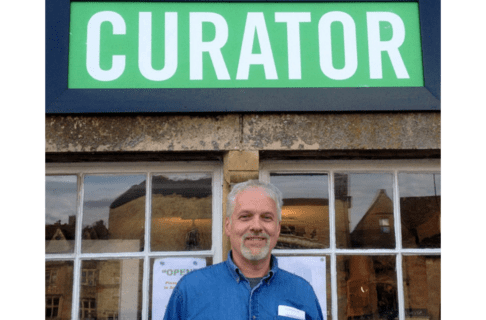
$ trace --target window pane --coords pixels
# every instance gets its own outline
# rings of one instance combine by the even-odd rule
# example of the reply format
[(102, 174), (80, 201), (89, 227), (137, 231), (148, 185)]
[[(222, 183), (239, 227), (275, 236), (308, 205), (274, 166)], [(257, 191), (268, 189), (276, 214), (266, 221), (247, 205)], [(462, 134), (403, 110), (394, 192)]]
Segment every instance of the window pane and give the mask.
[(72, 253), (74, 248), (77, 196), (77, 176), (46, 176), (46, 188), (45, 192), (46, 202), (46, 221), (45, 238), (46, 242), (45, 253)]
[(94, 285), (89, 285), (81, 284), (80, 297), (80, 308), (79, 313), (82, 319), (105, 319), (109, 316), (117, 314), (120, 319), (125, 319), (130, 320), (141, 319), (142, 301), (142, 290), (143, 260), (139, 259), (125, 259), (121, 260), (96, 260), (82, 261), (82, 268), (93, 270), (95, 275)]
[(329, 247), (329, 207), (328, 184), (328, 175), (324, 174), (276, 174), (272, 173), (269, 180), (282, 192), (283, 198), (281, 232), (275, 249), (286, 249), (290, 248), (301, 249), (312, 249)]
[[(149, 319), (162, 319), (164, 316), (169, 297), (178, 281), (171, 278), (179, 278), (178, 274), (174, 273), (175, 269), (167, 266), (177, 264), (177, 271), (183, 270), (183, 275), (194, 269), (204, 267), (204, 265), (199, 264), (199, 266), (196, 261), (189, 261), (189, 266), (186, 265), (188, 259), (205, 259), (205, 266), (213, 265), (213, 261), (212, 257), (203, 258), (199, 257), (188, 258), (188, 257), (179, 258), (169, 257), (162, 258), (152, 258), (150, 261), (150, 275), (149, 279), (150, 283), (149, 292)], [(197, 264), (192, 267), (193, 262)]]
[(46, 300), (46, 318), (50, 318), (57, 317), (58, 320), (64, 320), (71, 319), (71, 308), (73, 284), (73, 261), (47, 261), (45, 265), (46, 274), (49, 273), (57, 273), (56, 282), (46, 282), (45, 292)]
[(440, 174), (414, 174), (400, 173), (399, 178), (400, 204), (403, 248), (440, 248), (440, 244), (441, 232), (440, 228), (441, 208), (441, 178)]
[(441, 296), (440, 283), (440, 277), (441, 261), (440, 257), (432, 256), (403, 256), (403, 263), (404, 289), (406, 319), (423, 319), (436, 320), (440, 319), (440, 300)]
[[(338, 248), (395, 248), (393, 198), (393, 176), (390, 174), (335, 174), (335, 201), (336, 223), (336, 243)], [(389, 227), (384, 228), (380, 223), (388, 219)]]
[(101, 176), (85, 176), (84, 190), (82, 248), (84, 252), (96, 253), (101, 252), (116, 252), (143, 251), (144, 241), (145, 203), (146, 187), (145, 176), (139, 175), (105, 175)]
[(338, 319), (398, 319), (397, 281), (396, 283), (396, 256), (338, 256), (337, 261), (338, 283)]
[(210, 174), (168, 174), (152, 176), (152, 212), (151, 245), (151, 251), (179, 251), (202, 250), (210, 250), (212, 245), (212, 180)]

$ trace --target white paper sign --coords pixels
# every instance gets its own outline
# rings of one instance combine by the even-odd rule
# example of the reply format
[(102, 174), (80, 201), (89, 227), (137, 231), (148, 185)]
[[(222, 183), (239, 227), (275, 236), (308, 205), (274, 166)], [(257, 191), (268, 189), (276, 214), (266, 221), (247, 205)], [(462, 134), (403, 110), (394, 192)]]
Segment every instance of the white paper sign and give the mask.
[(186, 274), (193, 270), (202, 268), (206, 266), (206, 260), (203, 258), (163, 258), (154, 260), (153, 273), (152, 300), (152, 319), (163, 319), (167, 305), (174, 288), (179, 280)]
[(325, 257), (307, 256), (300, 256), (296, 257), (278, 257), (278, 267), (301, 277), (308, 281), (312, 286), (317, 297), (323, 313), (323, 319), (327, 319), (326, 294), (326, 261)]

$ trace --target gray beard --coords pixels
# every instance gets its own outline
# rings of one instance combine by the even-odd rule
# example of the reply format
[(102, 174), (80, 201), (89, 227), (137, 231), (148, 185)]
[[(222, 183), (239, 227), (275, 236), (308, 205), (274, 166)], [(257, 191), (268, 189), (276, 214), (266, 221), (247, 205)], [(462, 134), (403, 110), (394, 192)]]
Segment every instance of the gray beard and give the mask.
[(258, 261), (263, 259), (266, 258), (270, 251), (270, 238), (269, 236), (265, 234), (259, 235), (265, 237), (267, 240), (266, 245), (260, 249), (260, 251), (254, 254), (252, 253), (251, 249), (246, 247), (244, 244), (246, 237), (251, 236), (255, 236), (250, 234), (245, 234), (242, 240), (240, 249), (243, 256), (245, 258), (251, 261)]

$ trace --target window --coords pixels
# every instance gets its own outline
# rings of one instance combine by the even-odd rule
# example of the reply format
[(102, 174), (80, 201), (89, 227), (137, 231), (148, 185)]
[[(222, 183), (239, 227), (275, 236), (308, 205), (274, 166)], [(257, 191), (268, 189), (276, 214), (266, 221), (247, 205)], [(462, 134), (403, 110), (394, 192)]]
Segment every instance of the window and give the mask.
[(47, 270), (46, 271), (46, 287), (49, 286), (53, 286), (56, 284), (57, 274), (57, 270), (53, 269), (49, 269)]
[(109, 313), (107, 316), (106, 320), (118, 320), (118, 315), (115, 313)]
[(379, 224), (381, 233), (390, 233), (390, 228), (389, 219), (385, 218), (381, 218), (383, 219), (379, 219)]
[(95, 320), (97, 319), (96, 314), (96, 300), (93, 298), (82, 298), (80, 302), (80, 310), (79, 308), (80, 319), (85, 320)]
[(59, 313), (60, 297), (58, 296), (52, 296), (48, 295), (47, 297), (46, 295), (46, 319), (55, 319), (58, 317)]
[(268, 161), (261, 164), (260, 180), (273, 182), (283, 192), (282, 229), (274, 254), (278, 257), (289, 256), (318, 256), (326, 258), (326, 288), (325, 293), (327, 319), (351, 320), (358, 319), (421, 319), (440, 320), (440, 201), (441, 197), (440, 178), (440, 162), (433, 160), (407, 161)]
[(222, 167), (216, 163), (193, 163), (102, 163), (76, 164), (47, 164), (46, 172), (46, 318), (77, 319), (152, 319), (152, 287), (159, 285), (153, 278), (154, 270), (167, 258), (199, 258), (208, 265), (222, 261)]
[(95, 286), (95, 274), (96, 270), (95, 269), (91, 270), (87, 269), (83, 269), (82, 271), (81, 282), (82, 285), (93, 286)]

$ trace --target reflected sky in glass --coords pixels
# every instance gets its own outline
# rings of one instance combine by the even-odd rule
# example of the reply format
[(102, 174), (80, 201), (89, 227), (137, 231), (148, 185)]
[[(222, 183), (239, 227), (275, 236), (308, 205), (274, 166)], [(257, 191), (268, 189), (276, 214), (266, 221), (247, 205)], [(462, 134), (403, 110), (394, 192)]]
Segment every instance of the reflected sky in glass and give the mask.
[(46, 204), (45, 202), (46, 216), (45, 215), (46, 225), (55, 223), (60, 220), (62, 224), (68, 223), (69, 216), (76, 216), (77, 188), (77, 176), (46, 176), (45, 194)]
[(413, 197), (436, 196), (441, 196), (441, 174), (439, 173), (413, 174), (415, 173), (399, 173), (399, 183), (400, 197)]
[(328, 182), (327, 175), (320, 175), (304, 174), (294, 175), (290, 174), (286, 175), (271, 174), (271, 183), (275, 185), (282, 193), (285, 199), (305, 198), (310, 199), (328, 199)]
[(100, 176), (86, 176), (84, 180), (84, 192), (83, 215), (83, 227), (94, 224), (96, 221), (103, 220), (107, 228), (109, 229), (108, 222), (110, 206), (113, 201), (132, 187), (145, 181), (146, 176), (142, 175), (104, 175)]

